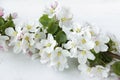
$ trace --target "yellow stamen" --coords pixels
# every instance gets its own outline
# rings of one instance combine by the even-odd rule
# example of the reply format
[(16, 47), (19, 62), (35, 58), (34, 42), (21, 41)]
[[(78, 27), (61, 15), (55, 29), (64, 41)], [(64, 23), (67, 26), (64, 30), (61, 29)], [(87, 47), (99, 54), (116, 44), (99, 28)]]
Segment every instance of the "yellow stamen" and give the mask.
[(21, 42), (18, 42), (17, 45), (19, 48), (21, 44)]
[(65, 17), (60, 20), (63, 22), (67, 20), (67, 19)]
[(61, 56), (62, 52), (61, 54), (60, 50), (57, 54), (58, 57)]
[(27, 25), (27, 29), (29, 30), (33, 27), (31, 25)]
[(54, 13), (54, 9), (50, 9), (50, 13), (54, 14), (52, 13)]
[(80, 54), (85, 55), (86, 53), (86, 51), (84, 50), (80, 52), (82, 53)]
[(86, 42), (86, 40), (84, 39), (82, 39), (82, 44), (85, 44)]
[(93, 36), (95, 33), (92, 31), (90, 31), (90, 34)]
[(95, 41), (96, 46), (97, 46), (101, 43), (99, 41)]
[(53, 44), (49, 43), (45, 46), (48, 47), (49, 47)]
[(88, 67), (87, 72), (90, 72), (91, 70), (91, 68), (89, 68)]
[(100, 72), (103, 70), (100, 68), (98, 68), (97, 71)]
[(35, 37), (36, 38), (40, 38), (42, 36), (40, 34), (36, 34)]
[(59, 62), (57, 63), (58, 67), (61, 63)]
[(16, 36), (17, 36), (18, 33), (17, 32), (13, 32), (13, 35)]
[(51, 57), (51, 53), (48, 53), (47, 56), (49, 59)]
[(25, 38), (26, 41), (29, 41), (29, 37), (27, 35)]
[(82, 30), (78, 28), (74, 31), (76, 31), (78, 33)]

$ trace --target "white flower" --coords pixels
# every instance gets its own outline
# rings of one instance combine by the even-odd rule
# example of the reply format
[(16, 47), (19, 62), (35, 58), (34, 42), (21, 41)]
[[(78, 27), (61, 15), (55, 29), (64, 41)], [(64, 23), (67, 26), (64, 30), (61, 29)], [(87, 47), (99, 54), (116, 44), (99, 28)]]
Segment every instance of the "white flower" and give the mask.
[(44, 12), (46, 13), (44, 14), (48, 14), (49, 18), (52, 18), (55, 14), (58, 6), (58, 2), (56, 1), (48, 7), (46, 7)]
[(41, 42), (36, 44), (36, 48), (42, 50), (40, 49), (44, 49), (46, 52), (51, 53), (54, 49), (54, 48), (57, 44), (57, 43), (54, 39), (52, 35), (53, 34), (48, 34), (48, 35), (47, 39), (43, 39), (40, 41)]
[(95, 59), (95, 56), (92, 54), (94, 53), (92, 53), (88, 50), (81, 50), (78, 55), (78, 62), (81, 64), (85, 64), (86, 63), (88, 59), (93, 60)]
[(40, 31), (40, 29), (38, 29), (35, 33), (35, 38), (34, 39), (36, 43), (42, 39), (45, 39), (46, 38), (46, 34), (45, 33)]
[[(86, 33), (82, 34), (82, 36), (75, 38), (78, 40), (78, 46), (79, 44), (78, 48), (81, 50), (85, 49), (89, 50), (93, 48), (94, 48), (95, 43), (94, 42), (92, 39), (91, 34), (88, 32), (84, 32)], [(77, 38), (78, 38), (79, 39), (77, 39)]]
[(71, 53), (70, 57), (77, 57), (78, 52), (77, 47), (77, 41), (75, 40), (71, 40), (73, 41), (68, 41), (65, 45), (64, 43), (64, 48), (69, 49), (70, 49), (70, 53)]
[(92, 74), (90, 74), (92, 68), (90, 67), (86, 64), (80, 64), (78, 67), (78, 68), (81, 72), (82, 73), (88, 75), (88, 76)]
[(100, 77), (104, 78), (107, 78), (109, 75), (110, 68), (101, 66), (100, 65), (96, 65), (98, 66), (92, 68), (90, 73), (91, 75), (91, 77), (97, 77), (102, 78)]
[(30, 33), (25, 33), (22, 39), (22, 48), (24, 53), (26, 53), (27, 49), (32, 48), (30, 47), (34, 46), (35, 43), (34, 38), (34, 34)]
[(95, 45), (94, 49), (96, 53), (97, 53), (101, 52), (99, 51), (104, 52), (108, 50), (108, 46), (105, 44), (108, 43), (110, 39), (109, 38), (109, 37), (103, 34), (100, 34), (100, 35), (96, 37), (95, 41)]
[(25, 24), (23, 27), (22, 33), (23, 31), (23, 33), (30, 32), (36, 32), (37, 31), (36, 26), (37, 28), (37, 24), (29, 25), (30, 24)]
[(8, 48), (7, 45), (6, 40), (9, 40), (9, 37), (7, 36), (2, 36), (0, 33), (0, 49), (4, 50), (5, 51), (9, 50), (6, 48)]
[[(11, 27), (8, 28), (7, 27), (5, 31), (6, 35), (7, 35), (11, 37), (13, 37), (17, 36), (18, 32), (16, 31)], [(16, 28), (15, 27), (15, 29), (16, 29)]]
[(13, 50), (14, 53), (20, 53), (22, 50), (22, 42), (21, 41), (17, 41), (14, 45)]
[(85, 26), (87, 28), (90, 33), (92, 37), (95, 37), (100, 34), (100, 30), (97, 26), (96, 28), (95, 26), (88, 23), (86, 23)]
[(50, 53), (46, 52), (43, 48), (42, 51), (41, 49), (39, 53), (40, 57), (40, 61), (42, 64), (49, 63), (50, 63), (50, 60), (52, 52)]
[(73, 17), (69, 10), (70, 9), (68, 9), (64, 7), (60, 8), (56, 14), (57, 19), (61, 22), (59, 22), (60, 27), (65, 27), (70, 28), (72, 25), (72, 17)]
[(6, 27), (5, 34), (11, 37), (10, 43), (8, 44), (9, 46), (13, 45), (19, 40), (22, 38), (22, 32), (20, 27), (15, 27), (15, 30), (11, 27), (7, 28)]
[(67, 55), (68, 57), (70, 53), (66, 50), (65, 50), (60, 47), (56, 47), (55, 50), (51, 55), (51, 64), (50, 65), (56, 70), (63, 71), (65, 69), (63, 68), (68, 68), (67, 59)]

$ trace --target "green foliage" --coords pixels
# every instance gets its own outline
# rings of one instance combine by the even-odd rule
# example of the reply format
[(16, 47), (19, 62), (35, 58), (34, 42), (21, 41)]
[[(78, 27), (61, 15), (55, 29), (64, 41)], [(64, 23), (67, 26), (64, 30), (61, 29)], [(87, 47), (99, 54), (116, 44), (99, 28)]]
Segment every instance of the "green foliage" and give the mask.
[(55, 34), (57, 32), (59, 25), (57, 21), (53, 22), (51, 22), (48, 26), (47, 32), (53, 34)]
[(116, 62), (112, 65), (113, 72), (119, 76), (120, 76), (120, 61)]
[(55, 40), (56, 40), (59, 45), (61, 45), (61, 44), (66, 42), (67, 40), (66, 34), (63, 32), (59, 25), (59, 21), (56, 20), (55, 17), (51, 18), (47, 17), (49, 16), (45, 14), (41, 17), (40, 17), (39, 21), (43, 26), (43, 28), (47, 30), (47, 32), (53, 35)]
[(0, 26), (4, 24), (4, 20), (1, 16), (0, 19)]
[(55, 39), (58, 43), (58, 44), (65, 43), (67, 40), (66, 34), (62, 31), (59, 31), (56, 36)]
[(106, 66), (106, 64), (110, 63), (112, 61), (112, 57), (110, 55), (106, 54), (106, 52), (95, 53), (95, 51), (93, 50), (90, 51), (95, 55), (95, 58), (96, 56), (95, 60), (89, 60), (90, 66), (92, 67), (96, 65), (99, 65)]
[(108, 51), (116, 51), (118, 50), (114, 47), (112, 46), (115, 46), (115, 42), (111, 40), (107, 43), (108, 48), (109, 46)]
[(11, 14), (6, 21), (4, 18), (0, 17), (0, 34), (5, 35), (5, 29), (9, 27), (13, 27), (13, 29), (15, 25), (11, 17)]
[(53, 20), (49, 18), (48, 15), (44, 14), (39, 20), (39, 21), (43, 26), (44, 28), (48, 27), (48, 26), (52, 21)]

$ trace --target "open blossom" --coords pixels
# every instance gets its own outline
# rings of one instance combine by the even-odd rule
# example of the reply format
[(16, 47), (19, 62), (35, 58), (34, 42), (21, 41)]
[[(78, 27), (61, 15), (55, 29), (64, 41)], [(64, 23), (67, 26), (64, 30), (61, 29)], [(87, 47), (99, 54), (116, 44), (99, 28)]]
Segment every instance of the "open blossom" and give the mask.
[(70, 53), (71, 53), (70, 57), (77, 57), (77, 55), (79, 51), (76, 49), (78, 48), (77, 45), (77, 41), (75, 40), (71, 40), (73, 41), (68, 41), (65, 45), (64, 43), (64, 48), (69, 49), (70, 49)]
[(95, 43), (94, 42), (92, 39), (92, 38), (89, 32), (85, 32), (82, 36), (78, 37), (78, 40), (77, 38), (79, 46), (77, 47), (81, 50), (85, 49), (89, 50), (93, 48), (94, 48)]
[(39, 51), (40, 58), (40, 62), (43, 64), (47, 63), (48, 65), (50, 62), (52, 52), (50, 53), (47, 52), (43, 49)]
[(86, 64), (81, 64), (78, 66), (78, 70), (82, 71), (80, 72), (87, 75), (88, 76), (92, 75), (90, 73), (92, 68), (90, 67)]
[(95, 40), (93, 41), (95, 41), (95, 45), (94, 49), (96, 53), (97, 53), (101, 52), (99, 51), (104, 52), (108, 50), (108, 46), (105, 44), (108, 43), (110, 39), (109, 38), (109, 37), (103, 34), (99, 34), (101, 35), (97, 36)]
[(68, 9), (64, 7), (60, 8), (56, 14), (57, 19), (60, 21), (59, 24), (60, 27), (65, 27), (69, 28), (72, 27), (72, 17), (73, 17), (69, 10), (70, 9)]
[(103, 79), (107, 80), (106, 79), (108, 80), (110, 69), (110, 67), (105, 67), (98, 65), (94, 67), (90, 67), (86, 64), (82, 64), (81, 66), (81, 63), (78, 67), (78, 68), (81, 72), (82, 73), (90, 77), (97, 78), (99, 78), (96, 80), (105, 80)]
[(99, 35), (100, 33), (100, 29), (97, 27), (88, 23), (86, 23), (85, 26), (90, 33), (92, 37), (95, 37)]
[(66, 50), (65, 50), (60, 47), (56, 47), (52, 54), (51, 55), (51, 61), (50, 66), (51, 66), (56, 70), (63, 71), (65, 69), (63, 68), (68, 68), (67, 60), (67, 56), (68, 57), (70, 53)]
[(7, 46), (6, 40), (9, 40), (9, 37), (8, 36), (4, 36), (0, 35), (0, 50), (8, 51), (7, 50), (8, 47)]
[(33, 47), (35, 43), (34, 38), (34, 34), (30, 33), (32, 34), (28, 33), (26, 33), (23, 35), (22, 42), (22, 48), (24, 53), (26, 53), (28, 49), (32, 47), (32, 45)]
[(107, 78), (109, 75), (110, 68), (101, 66), (100, 65), (96, 65), (98, 66), (93, 67), (90, 72), (92, 78), (93, 77), (98, 77)]
[(81, 64), (85, 64), (86, 63), (88, 59), (93, 60), (95, 59), (95, 56), (92, 54), (94, 53), (92, 53), (88, 50), (81, 50), (78, 55), (78, 62)]
[(4, 15), (3, 10), (4, 9), (0, 7), (0, 17)]
[(53, 34), (48, 34), (48, 35), (47, 39), (43, 39), (39, 42), (36, 44), (36, 48), (41, 50), (42, 49), (46, 50), (46, 52), (51, 53), (54, 49), (54, 48), (57, 44), (57, 43), (54, 39), (52, 35)]

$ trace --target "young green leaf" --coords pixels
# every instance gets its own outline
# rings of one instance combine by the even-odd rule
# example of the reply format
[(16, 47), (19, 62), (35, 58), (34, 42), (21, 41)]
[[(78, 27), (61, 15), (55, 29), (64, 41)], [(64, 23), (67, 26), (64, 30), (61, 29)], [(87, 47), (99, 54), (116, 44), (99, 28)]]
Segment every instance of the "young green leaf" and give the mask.
[[(106, 64), (110, 63), (112, 61), (112, 57), (104, 52), (99, 52), (101, 53), (93, 53), (95, 56), (96, 57), (95, 60), (89, 60), (90, 66), (92, 67), (96, 65), (99, 65), (106, 66)], [(93, 52), (95, 51), (90, 51)]]
[(44, 27), (45, 28), (48, 26), (51, 20), (48, 16), (49, 15), (44, 14), (39, 20), (39, 21)]
[(119, 76), (120, 76), (120, 61), (116, 62), (112, 65), (113, 72)]
[(47, 32), (53, 34), (55, 34), (58, 29), (59, 25), (57, 22), (51, 22), (51, 23), (48, 27)]
[(0, 18), (0, 26), (1, 26), (4, 24), (4, 20), (1, 16)]
[(64, 43), (67, 41), (67, 37), (65, 33), (66, 32), (60, 31), (56, 34), (55, 40), (59, 43), (59, 44)]

